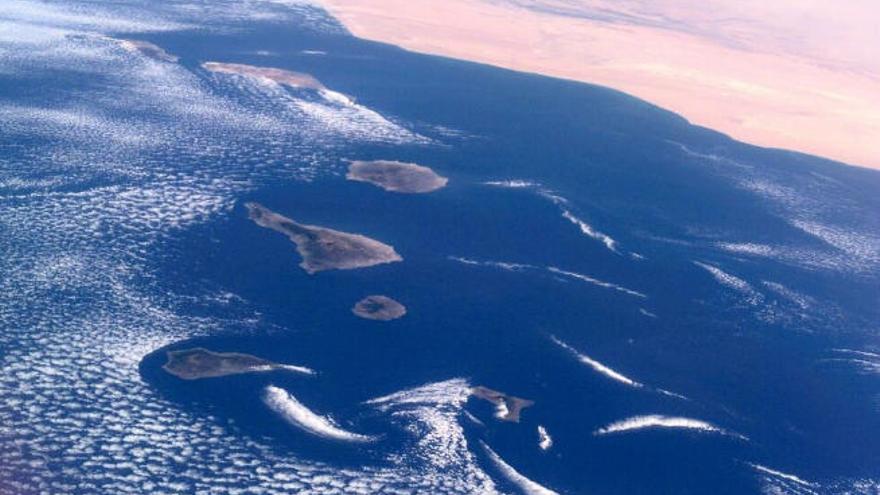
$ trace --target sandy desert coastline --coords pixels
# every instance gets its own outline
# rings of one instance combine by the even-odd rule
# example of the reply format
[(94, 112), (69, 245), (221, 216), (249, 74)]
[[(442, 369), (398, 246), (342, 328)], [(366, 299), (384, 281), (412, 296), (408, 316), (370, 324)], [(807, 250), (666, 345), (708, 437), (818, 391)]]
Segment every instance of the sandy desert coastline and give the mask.
[(752, 144), (806, 152), (855, 165), (880, 169), (880, 58), (864, 49), (877, 41), (876, 26), (880, 12), (859, 12), (857, 6), (799, 4), (791, 0), (768, 4), (751, 1), (724, 4), (715, 0), (704, 6), (678, 2), (635, 3), (604, 0), (563, 1), (411, 0), (321, 0), (322, 4), (356, 37), (393, 44), (408, 50), (485, 63), (511, 69), (598, 84), (618, 89), (683, 115), (693, 123), (706, 126)]

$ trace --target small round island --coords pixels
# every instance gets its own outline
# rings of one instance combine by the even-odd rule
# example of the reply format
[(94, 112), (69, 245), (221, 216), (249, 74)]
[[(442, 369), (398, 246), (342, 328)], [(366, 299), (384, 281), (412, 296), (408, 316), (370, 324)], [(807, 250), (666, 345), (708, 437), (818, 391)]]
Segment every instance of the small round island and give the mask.
[(353, 313), (362, 318), (383, 321), (398, 319), (406, 314), (406, 307), (397, 301), (386, 296), (380, 295), (370, 295), (356, 303), (352, 309)]

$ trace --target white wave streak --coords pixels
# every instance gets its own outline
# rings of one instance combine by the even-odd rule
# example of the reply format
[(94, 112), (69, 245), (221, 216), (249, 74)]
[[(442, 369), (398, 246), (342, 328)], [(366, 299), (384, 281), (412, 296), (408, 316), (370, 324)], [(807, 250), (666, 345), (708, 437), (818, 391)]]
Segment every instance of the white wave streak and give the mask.
[(837, 226), (828, 225), (817, 222), (800, 220), (795, 220), (791, 222), (793, 226), (823, 241), (827, 244), (861, 261), (873, 264), (880, 262), (880, 237)]
[(705, 160), (707, 160), (718, 163), (723, 162), (730, 163), (742, 167), (746, 166), (727, 158), (719, 155), (699, 152), (690, 148), (682, 143), (671, 140), (664, 140), (668, 143), (680, 149), (685, 154), (694, 158)]
[(854, 365), (860, 367), (861, 371), (865, 373), (876, 374), (880, 374), (880, 363), (859, 359), (852, 359), (848, 361)]
[(880, 359), (880, 354), (865, 351), (855, 350), (849, 349), (838, 348), (834, 349), (831, 349), (835, 352), (853, 354), (873, 358)]
[(340, 428), (330, 418), (318, 415), (306, 407), (295, 398), (283, 389), (270, 385), (265, 388), (263, 398), (264, 403), (288, 422), (314, 435), (325, 438), (350, 442), (369, 442), (375, 440), (374, 437), (350, 432)]
[(542, 188), (538, 190), (538, 194), (546, 199), (550, 200), (554, 204), (561, 208), (564, 206), (569, 204), (569, 201), (565, 198), (559, 195), (555, 192), (547, 189)]
[(482, 183), (485, 185), (497, 187), (516, 189), (527, 189), (534, 190), (542, 197), (547, 199), (560, 208), (563, 217), (570, 222), (578, 227), (582, 233), (591, 238), (602, 242), (607, 248), (613, 252), (618, 253), (617, 246), (617, 241), (610, 236), (594, 228), (589, 224), (573, 214), (573, 213), (565, 207), (570, 204), (568, 200), (551, 190), (545, 188), (538, 183), (526, 180), (512, 179), (507, 180), (489, 181)]
[(604, 288), (615, 290), (633, 296), (643, 298), (648, 298), (645, 294), (627, 288), (619, 285), (604, 281), (579, 273), (563, 270), (559, 268), (551, 266), (545, 268), (529, 264), (512, 262), (475, 260), (475, 259), (453, 256), (449, 256), (448, 259), (465, 265), (474, 266), (495, 268), (513, 272), (517, 271), (536, 270), (545, 270), (554, 274), (576, 279), (585, 282)]
[(761, 465), (750, 463), (749, 465), (756, 470), (762, 473), (786, 480), (805, 486), (813, 486), (813, 484), (802, 479), (797, 476), (772, 469)]
[(627, 377), (619, 373), (599, 362), (579, 352), (566, 343), (554, 336), (551, 336), (551, 340), (556, 344), (569, 352), (581, 362), (592, 368), (596, 371), (612, 379), (633, 387), (643, 387), (643, 384)]
[(660, 388), (657, 388), (656, 391), (661, 394), (666, 396), (675, 398), (687, 401), (691, 401), (688, 397), (681, 394), (664, 389)]
[(484, 182), (483, 184), (495, 187), (509, 188), (520, 189), (527, 188), (527, 189), (540, 187), (540, 184), (526, 180), (512, 179), (507, 180), (493, 181)]
[(749, 283), (742, 279), (726, 272), (715, 266), (705, 263), (697, 261), (692, 261), (695, 265), (700, 267), (710, 273), (717, 282), (725, 286), (741, 293), (746, 297), (746, 301), (752, 305), (757, 305), (764, 301), (763, 295), (754, 289)]
[(549, 489), (535, 482), (521, 474), (508, 464), (484, 442), (480, 441), (480, 443), (485, 450), (489, 458), (495, 465), (498, 470), (512, 483), (518, 487), (527, 495), (557, 495), (557, 492)]
[(636, 416), (612, 423), (595, 431), (593, 435), (602, 435), (655, 428), (685, 429), (711, 433), (715, 433), (735, 436), (744, 439), (741, 435), (735, 434), (731, 434), (724, 430), (710, 423), (696, 419), (681, 417), (673, 417), (658, 415), (644, 415), (642, 416)]
[(633, 296), (643, 298), (648, 298), (645, 294), (622, 286), (590, 277), (590, 276), (574, 272), (563, 270), (559, 268), (550, 266), (552, 267), (547, 267), (547, 270), (553, 273), (577, 279), (598, 286), (615, 290)]
[(549, 449), (553, 446), (553, 440), (545, 427), (540, 424), (537, 428), (538, 436), (539, 440), (538, 444), (540, 449), (545, 451)]
[(762, 281), (762, 284), (769, 289), (779, 295), (798, 306), (802, 310), (806, 310), (813, 306), (816, 302), (812, 297), (802, 294), (776, 282), (766, 281)]
[(307, 367), (292, 365), (277, 365), (276, 368), (279, 369), (294, 372), (311, 375), (318, 374), (312, 369)]
[(317, 374), (313, 369), (305, 367), (293, 365), (274, 364), (251, 367), (251, 371), (258, 372), (267, 372), (281, 370), (297, 373), (311, 375)]
[(483, 427), (485, 427), (485, 423), (484, 423), (478, 418), (468, 411), (464, 409), (464, 416), (469, 420), (476, 425)]
[(639, 309), (640, 314), (650, 318), (654, 318), (654, 319), (658, 318), (656, 314), (649, 311), (643, 308)]
[(616, 241), (608, 235), (596, 230), (591, 226), (573, 214), (568, 210), (562, 209), (563, 217), (580, 228), (582, 233), (601, 242), (610, 250), (616, 253), (617, 252)]
[(535, 269), (539, 267), (531, 265), (513, 262), (491, 261), (484, 261), (461, 257), (451, 256), (447, 258), (449, 259), (465, 265), (489, 267), (502, 269), (508, 271), (519, 271), (529, 269)]
[(834, 349), (832, 350), (840, 355), (846, 355), (846, 357), (824, 359), (827, 362), (843, 362), (856, 367), (863, 373), (868, 374), (880, 374), (880, 355), (870, 352), (846, 349)]
[(777, 249), (772, 246), (763, 244), (751, 243), (715, 242), (715, 246), (723, 250), (734, 253), (741, 254), (763, 257), (771, 257), (778, 254)]

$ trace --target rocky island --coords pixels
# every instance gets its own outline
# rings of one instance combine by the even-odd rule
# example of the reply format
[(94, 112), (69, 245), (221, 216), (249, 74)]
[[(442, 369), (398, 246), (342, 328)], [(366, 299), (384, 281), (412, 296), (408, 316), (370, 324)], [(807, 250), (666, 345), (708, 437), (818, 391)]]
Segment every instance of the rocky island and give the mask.
[(448, 179), (437, 174), (431, 168), (411, 163), (383, 160), (374, 161), (351, 161), (346, 178), (349, 180), (370, 183), (388, 191), (404, 193), (424, 193), (431, 192), (446, 186)]
[(402, 257), (391, 246), (362, 235), (342, 232), (323, 227), (300, 224), (257, 203), (246, 203), (250, 219), (260, 226), (274, 230), (287, 236), (295, 243), (302, 260), (299, 266), (310, 274), (329, 269), (356, 269), (375, 265), (402, 261)]
[(253, 66), (244, 64), (211, 62), (204, 62), (201, 67), (211, 72), (233, 74), (271, 80), (276, 83), (296, 88), (302, 88), (316, 90), (327, 90), (323, 84), (310, 74), (302, 73), (275, 68)]
[(478, 386), (471, 389), (471, 395), (480, 399), (493, 403), (496, 407), (496, 418), (504, 421), (515, 422), (519, 422), (520, 418), (520, 414), (522, 410), (533, 405), (534, 401), (520, 398), (508, 395), (502, 392), (496, 391), (483, 386)]
[(167, 352), (167, 361), (163, 367), (166, 372), (185, 380), (219, 377), (238, 374), (279, 370), (291, 371), (306, 374), (314, 374), (314, 370), (304, 367), (275, 363), (252, 355), (239, 353), (223, 353), (215, 352), (202, 348), (194, 348)]
[(405, 306), (395, 300), (385, 296), (379, 295), (370, 295), (360, 301), (352, 308), (352, 312), (361, 318), (384, 321), (394, 320), (403, 316), (407, 313)]

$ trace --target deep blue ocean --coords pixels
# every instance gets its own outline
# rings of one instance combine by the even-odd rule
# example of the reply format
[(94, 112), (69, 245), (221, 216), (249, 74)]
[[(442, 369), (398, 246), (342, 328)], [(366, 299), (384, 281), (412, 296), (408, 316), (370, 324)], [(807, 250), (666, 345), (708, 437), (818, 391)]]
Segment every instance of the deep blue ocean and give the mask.
[[(27, 1), (0, 9), (0, 24), (20, 29), (0, 40), (0, 344), (0, 494), (256, 493), (870, 494), (880, 491), (880, 173), (804, 155), (749, 146), (611, 89), (414, 53), (353, 38), (317, 7), (252, 4), (44, 3)], [(296, 221), (369, 236), (395, 247), (403, 262), (307, 275), (292, 241), (249, 220), (243, 203), (253, 200)], [(317, 370), (315, 377), (280, 371), (184, 381), (162, 370), (167, 351), (194, 347), (253, 355)], [(344, 178), (348, 159), (422, 163), (450, 180), (447, 187), (428, 194), (397, 194)], [(208, 60), (307, 72), (354, 103), (327, 102), (313, 91), (209, 72), (200, 66)], [(267, 405), (267, 387), (276, 387), (341, 430), (373, 437), (369, 443), (321, 437)], [(493, 405), (466, 395), (477, 384), (536, 402), (515, 423), (498, 420)], [(351, 305), (369, 294), (385, 294), (407, 306), (407, 316), (389, 323), (359, 319)], [(120, 48), (118, 39), (149, 41), (181, 59), (161, 62)], [(539, 448), (539, 426), (552, 437), (552, 447)]]

